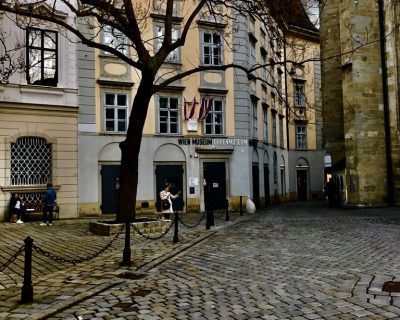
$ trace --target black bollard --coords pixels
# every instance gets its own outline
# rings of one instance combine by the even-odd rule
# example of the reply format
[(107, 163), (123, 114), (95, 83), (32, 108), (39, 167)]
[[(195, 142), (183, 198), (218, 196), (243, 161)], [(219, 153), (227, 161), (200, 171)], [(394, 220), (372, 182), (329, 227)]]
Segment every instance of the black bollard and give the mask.
[(243, 216), (242, 199), (242, 196), (240, 196), (240, 216)]
[(206, 218), (206, 230), (209, 230), (211, 225), (211, 219), (210, 214), (211, 216), (210, 212), (212, 211), (208, 210), (207, 209)]
[(125, 223), (125, 244), (123, 252), (123, 264), (128, 265), (132, 264), (131, 263), (131, 258), (130, 239), (130, 222), (128, 221), (126, 222)]
[(227, 198), (225, 201), (225, 212), (226, 214), (225, 217), (227, 223), (230, 219), (229, 214), (229, 203)]
[(178, 212), (175, 212), (174, 219), (174, 232), (173, 243), (175, 243), (179, 242), (178, 230), (178, 226), (179, 220)]
[(210, 218), (210, 226), (215, 226), (214, 214), (213, 209), (211, 209)]
[(25, 243), (25, 251), (24, 274), (24, 280), (23, 285), (21, 291), (21, 303), (32, 303), (33, 301), (33, 297), (32, 274), (32, 249), (33, 239), (28, 236), (24, 241)]

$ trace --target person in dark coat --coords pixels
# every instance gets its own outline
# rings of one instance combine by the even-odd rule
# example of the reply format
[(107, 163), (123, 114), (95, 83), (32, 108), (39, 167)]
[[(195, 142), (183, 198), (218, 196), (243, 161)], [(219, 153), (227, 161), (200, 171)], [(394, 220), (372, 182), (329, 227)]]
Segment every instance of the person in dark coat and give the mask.
[(54, 206), (56, 203), (56, 191), (54, 190), (51, 182), (47, 183), (47, 190), (44, 196), (43, 220), (43, 221), (40, 225), (42, 226), (47, 225), (51, 226), (53, 221), (53, 210)]

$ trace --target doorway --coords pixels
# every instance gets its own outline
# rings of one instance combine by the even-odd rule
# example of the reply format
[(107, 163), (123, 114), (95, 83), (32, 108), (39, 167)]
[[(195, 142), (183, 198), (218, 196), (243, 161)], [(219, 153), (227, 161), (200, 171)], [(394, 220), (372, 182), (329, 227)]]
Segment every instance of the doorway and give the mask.
[(260, 207), (260, 203), (259, 184), (259, 172), (258, 163), (253, 163), (252, 166), (252, 173), (253, 191), (253, 200), (256, 207), (258, 210)]
[(264, 190), (265, 204), (266, 208), (268, 206), (270, 206), (270, 193), (269, 176), (269, 169), (268, 164), (264, 164)]
[(101, 165), (102, 196), (102, 200), (101, 209), (103, 214), (114, 214), (117, 212), (118, 200), (118, 193), (120, 185), (119, 183), (120, 171), (120, 165)]
[(308, 188), (307, 183), (307, 170), (297, 170), (297, 185), (298, 201), (307, 201)]
[(156, 172), (156, 205), (157, 211), (161, 211), (160, 204), (161, 203), (159, 194), (163, 189), (164, 184), (170, 186), (170, 192), (174, 195), (180, 191), (182, 195), (175, 199), (171, 199), (173, 204), (174, 211), (182, 211), (184, 207), (183, 192), (184, 192), (183, 183), (183, 174), (184, 172), (183, 165), (156, 165), (155, 174)]
[(205, 181), (204, 188), (204, 203), (213, 203), (213, 209), (217, 210), (225, 208), (226, 200), (226, 183), (225, 162), (203, 162), (203, 176)]

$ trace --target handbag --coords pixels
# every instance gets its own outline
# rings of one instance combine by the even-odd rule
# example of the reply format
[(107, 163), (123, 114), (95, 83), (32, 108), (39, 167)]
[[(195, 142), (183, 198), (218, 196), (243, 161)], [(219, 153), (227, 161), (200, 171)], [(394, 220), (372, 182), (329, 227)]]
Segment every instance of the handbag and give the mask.
[(170, 204), (168, 200), (161, 200), (161, 204), (162, 210), (168, 210), (170, 208)]

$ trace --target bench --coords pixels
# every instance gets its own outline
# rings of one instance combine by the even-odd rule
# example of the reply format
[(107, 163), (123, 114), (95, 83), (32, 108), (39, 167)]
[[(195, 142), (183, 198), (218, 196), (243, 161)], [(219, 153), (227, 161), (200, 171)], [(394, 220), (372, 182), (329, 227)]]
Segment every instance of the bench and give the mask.
[[(34, 200), (31, 200), (23, 202), (24, 204), (24, 207), (26, 211), (25, 215), (34, 214), (43, 214), (44, 203), (40, 200), (36, 201)], [(59, 218), (59, 213), (60, 209), (58, 205), (56, 204), (55, 203), (53, 211), (53, 215), (54, 219), (58, 220)]]

